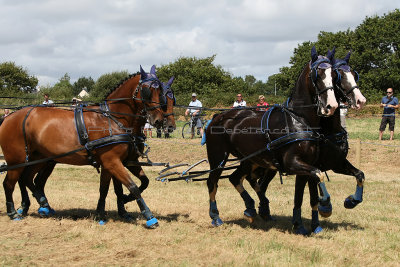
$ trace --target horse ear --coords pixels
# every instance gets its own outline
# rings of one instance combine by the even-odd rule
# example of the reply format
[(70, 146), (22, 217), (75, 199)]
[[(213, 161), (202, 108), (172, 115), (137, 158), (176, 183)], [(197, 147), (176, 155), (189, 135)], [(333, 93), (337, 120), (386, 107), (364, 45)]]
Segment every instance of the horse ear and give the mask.
[(348, 65), (350, 59), (351, 53), (351, 52), (350, 50), (344, 59)]
[(175, 76), (172, 76), (167, 83), (170, 87), (173, 82), (175, 78), (173, 77)]
[(151, 67), (150, 74), (152, 74), (156, 75), (156, 66), (154, 65)]
[(335, 48), (334, 46), (331, 52), (331, 50), (328, 50), (327, 57), (332, 63), (334, 61), (335, 51), (336, 53)]
[(141, 65), (140, 66), (141, 79), (146, 79), (147, 75), (147, 74), (143, 69)]
[(311, 50), (311, 54), (312, 62), (314, 62), (318, 59), (318, 55), (316, 50), (315, 45), (314, 45)]

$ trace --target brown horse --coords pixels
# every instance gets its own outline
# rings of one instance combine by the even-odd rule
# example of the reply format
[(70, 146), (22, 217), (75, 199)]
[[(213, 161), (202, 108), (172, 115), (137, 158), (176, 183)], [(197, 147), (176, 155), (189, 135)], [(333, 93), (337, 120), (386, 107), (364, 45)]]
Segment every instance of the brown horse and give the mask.
[[(232, 110), (216, 115), (208, 126), (206, 134), (207, 138), (207, 153), (211, 170), (207, 183), (210, 199), (210, 208), (209, 213), (212, 220), (212, 225), (218, 226), (223, 223), (219, 216), (215, 198), (220, 175), (229, 155), (233, 155), (244, 161), (251, 162), (250, 169), (254, 170), (258, 167), (273, 171), (279, 170), (286, 173), (311, 176), (318, 184), (321, 190), (321, 194), (324, 205), (330, 205), (329, 196), (324, 183), (324, 174), (315, 166), (318, 156), (318, 149), (319, 135), (315, 130), (319, 125), (320, 119), (318, 115), (327, 116), (332, 116), (338, 105), (334, 96), (332, 80), (332, 71), (329, 59), (317, 55), (315, 48), (311, 49), (311, 62), (305, 66), (292, 92), (290, 100), (286, 108), (271, 108), (268, 113), (251, 110)], [(231, 174), (230, 181), (241, 181), (249, 172), (242, 165)], [(239, 182), (236, 187), (247, 205), (255, 204)], [(249, 209), (245, 211), (250, 213), (253, 211)]]
[[(144, 137), (142, 131), (144, 120), (133, 129), (132, 134), (143, 141), (138, 142), (133, 146), (128, 159), (124, 160), (129, 162), (129, 166), (126, 166), (128, 170), (138, 178), (140, 179), (141, 183), (139, 187), (140, 192), (143, 192), (147, 187), (149, 183), (149, 179), (145, 174), (141, 166), (137, 165), (138, 159), (144, 151)], [(163, 118), (162, 126), (172, 132), (176, 127), (173, 110), (175, 103), (175, 97), (171, 87), (174, 80), (173, 76), (168, 82), (163, 83), (162, 90), (163, 93), (160, 95), (162, 106)], [(105, 214), (105, 202), (108, 192), (111, 179), (112, 176), (102, 168), (101, 170), (100, 183), (100, 195), (96, 211), (99, 222), (101, 225), (106, 221)], [(114, 190), (117, 197), (118, 214), (127, 221), (132, 221), (133, 219), (123, 205), (135, 199), (130, 195), (124, 195), (122, 185), (120, 181), (113, 177)], [(42, 168), (34, 180), (36, 190), (40, 190), (45, 196), (44, 188), (48, 178), (51, 174), (56, 164), (53, 160), (47, 163), (46, 167)], [(26, 190), (25, 183), (20, 178), (19, 182), (22, 198), (21, 207), (17, 209), (18, 213), (24, 216), (27, 215), (30, 204), (29, 196)], [(53, 214), (55, 211), (49, 207), (42, 207), (38, 209), (41, 216), (47, 216)], [(155, 66), (152, 66), (150, 73), (146, 75), (158, 80), (156, 73)]]
[[(92, 112), (96, 107), (85, 107), (83, 114), (84, 122), (88, 131), (88, 141), (105, 139), (113, 133), (106, 130), (114, 130), (121, 138), (111, 144), (97, 147), (93, 144), (93, 150), (88, 149), (84, 150), (79, 142), (74, 119), (74, 114), (70, 111), (46, 107), (28, 107), (13, 113), (12, 117), (4, 122), (0, 129), (0, 143), (9, 169), (3, 183), (6, 196), (7, 212), (11, 219), (20, 219), (19, 214), (15, 210), (12, 195), (16, 183), (21, 175), (29, 177), (25, 180), (31, 182), (35, 174), (42, 168), (44, 164), (39, 164), (26, 168), (12, 168), (13, 166), (28, 161), (51, 158), (57, 162), (76, 165), (85, 165), (97, 162), (106, 170), (124, 184), (140, 203), (141, 210), (148, 222), (148, 227), (157, 226), (157, 221), (141, 197), (140, 191), (125, 169), (122, 162), (128, 157), (130, 145), (135, 143), (134, 136), (129, 133), (135, 130), (147, 117), (152, 124), (157, 124), (163, 122), (163, 115), (160, 104), (161, 82), (150, 77), (148, 79), (145, 72), (141, 70), (141, 75), (137, 74), (131, 77), (108, 94), (107, 98), (109, 111), (113, 120), (109, 119), (100, 112)], [(26, 185), (34, 190), (34, 196), (42, 207), (49, 207), (44, 194), (35, 190), (33, 183)], [(72, 150), (77, 152), (69, 154)]]

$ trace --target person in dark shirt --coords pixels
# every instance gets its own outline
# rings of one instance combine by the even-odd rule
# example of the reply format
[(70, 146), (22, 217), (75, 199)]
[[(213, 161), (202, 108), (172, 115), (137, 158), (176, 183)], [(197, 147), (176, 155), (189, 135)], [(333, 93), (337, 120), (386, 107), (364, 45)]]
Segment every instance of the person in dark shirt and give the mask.
[(399, 108), (399, 103), (397, 98), (393, 96), (393, 89), (388, 87), (387, 91), (387, 95), (383, 97), (380, 106), (384, 108), (381, 122), (379, 130), (379, 140), (382, 140), (383, 133), (385, 129), (387, 124), (389, 124), (390, 138), (390, 140), (393, 140), (394, 135), (395, 119), (395, 109)]

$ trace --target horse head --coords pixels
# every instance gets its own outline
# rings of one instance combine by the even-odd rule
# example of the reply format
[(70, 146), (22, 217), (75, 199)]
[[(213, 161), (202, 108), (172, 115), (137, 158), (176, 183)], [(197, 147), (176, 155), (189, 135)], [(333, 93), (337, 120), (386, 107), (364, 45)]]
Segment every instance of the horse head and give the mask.
[(176, 101), (173, 90), (172, 91), (171, 86), (174, 80), (174, 77), (171, 77), (168, 82), (164, 83), (163, 84), (163, 96), (164, 100), (160, 102), (164, 102), (163, 101), (166, 103), (163, 107), (164, 114), (164, 128), (165, 128), (170, 132), (171, 132), (176, 129), (176, 125), (174, 117), (173, 109), (174, 105), (175, 107)]
[(357, 84), (359, 77), (358, 73), (350, 68), (349, 63), (351, 52), (348, 53), (344, 59), (335, 59), (334, 54), (335, 48), (327, 53), (332, 53), (331, 60), (333, 66), (335, 91), (336, 90), (340, 100), (355, 109), (361, 109), (366, 102), (366, 98), (362, 94)]
[(329, 58), (324, 56), (318, 56), (317, 52), (314, 45), (311, 51), (311, 61), (309, 65), (309, 75), (312, 84), (315, 90), (314, 94), (317, 100), (318, 115), (325, 116), (329, 116), (333, 115), (335, 111), (338, 106), (335, 96), (334, 92), (334, 88), (332, 80), (332, 67), (331, 62)]
[(146, 73), (140, 65), (141, 82), (139, 89), (136, 93), (136, 98), (141, 100), (144, 104), (145, 108), (144, 107), (144, 112), (146, 112), (148, 117), (149, 123), (156, 126), (162, 124), (164, 116), (163, 117), (163, 112), (160, 108), (164, 105), (161, 102), (163, 88), (162, 82), (158, 78), (155, 72), (155, 65), (153, 65), (151, 69), (150, 73)]

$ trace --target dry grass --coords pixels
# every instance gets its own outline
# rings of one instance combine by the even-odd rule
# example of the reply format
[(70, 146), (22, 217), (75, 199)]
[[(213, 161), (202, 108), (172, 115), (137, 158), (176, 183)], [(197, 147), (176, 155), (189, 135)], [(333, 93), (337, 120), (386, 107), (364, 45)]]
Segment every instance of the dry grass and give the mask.
[[(292, 234), (290, 223), (293, 205), (294, 177), (286, 177), (282, 186), (277, 178), (272, 181), (267, 193), (270, 200), (272, 213), (278, 220), (274, 223), (258, 220), (251, 226), (243, 218), (244, 203), (227, 180), (221, 180), (217, 198), (221, 217), (226, 223), (221, 227), (212, 229), (208, 212), (208, 196), (205, 182), (190, 183), (178, 182), (165, 184), (151, 180), (148, 190), (144, 192), (143, 197), (160, 222), (160, 228), (153, 230), (145, 229), (144, 222), (135, 203), (128, 204), (126, 209), (138, 218), (134, 223), (126, 223), (118, 219), (114, 192), (110, 189), (106, 208), (109, 212), (110, 221), (104, 226), (100, 226), (91, 218), (98, 200), (98, 174), (92, 167), (82, 167), (58, 166), (49, 181), (46, 190), (50, 203), (58, 213), (53, 219), (39, 218), (36, 211), (39, 206), (33, 202), (30, 216), (19, 222), (10, 221), (6, 215), (3, 190), (0, 190), (0, 223), (2, 231), (0, 238), (0, 265), (113, 265), (124, 266), (147, 265), (181, 265), (185, 266), (232, 265), (302, 266), (306, 265), (325, 266), (398, 266), (400, 261), (400, 218), (398, 211), (400, 200), (399, 166), (400, 158), (397, 148), (363, 144), (361, 168), (366, 175), (364, 202), (353, 210), (346, 210), (343, 206), (343, 200), (348, 195), (354, 193), (356, 184), (354, 178), (328, 173), (332, 181), (326, 185), (332, 197), (333, 215), (322, 222), (323, 232), (317, 236), (305, 237)], [(152, 161), (188, 162), (192, 163), (205, 157), (205, 147), (201, 147), (198, 140), (171, 139), (167, 140), (149, 139), (151, 148), (150, 157)], [(303, 217), (307, 228), (310, 223), (311, 211), (307, 192), (303, 207)], [(159, 168), (145, 168), (149, 177), (155, 178)], [(17, 187), (14, 196), (16, 203), (20, 201)], [(350, 149), (349, 159), (354, 161), (354, 149)], [(254, 199), (256, 194), (245, 184)], [(387, 140), (381, 144), (389, 144)], [(208, 167), (205, 163), (202, 168)]]

